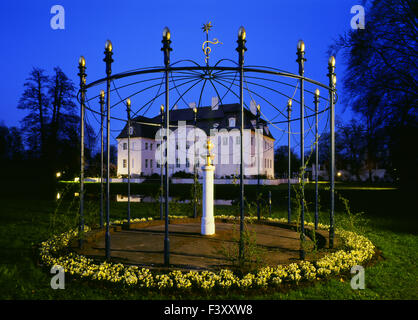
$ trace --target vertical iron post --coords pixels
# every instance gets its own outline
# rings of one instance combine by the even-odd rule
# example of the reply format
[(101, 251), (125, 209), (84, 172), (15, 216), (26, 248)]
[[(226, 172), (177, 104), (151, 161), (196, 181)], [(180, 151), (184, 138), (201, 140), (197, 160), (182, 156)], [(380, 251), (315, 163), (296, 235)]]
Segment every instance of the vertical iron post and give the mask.
[(336, 82), (335, 65), (336, 61), (334, 56), (331, 56), (328, 62), (328, 71), (329, 83), (330, 91), (329, 89), (330, 113), (330, 171), (330, 218), (329, 241), (329, 247), (333, 249), (334, 243), (334, 210), (335, 182), (335, 113), (334, 98)]
[[(259, 202), (260, 194), (260, 190), (259, 192), (260, 184), (260, 140), (258, 136), (259, 134), (258, 130), (259, 130), (260, 110), (260, 105), (257, 105), (256, 127), (256, 135), (257, 153), (258, 153), (257, 157), (258, 161), (257, 168), (257, 189), (256, 193), (257, 199), (256, 197), (257, 207), (257, 218), (259, 221), (261, 217), (260, 212), (260, 200)], [(262, 142), (264, 140), (262, 134)], [(263, 157), (261, 158), (264, 158), (264, 151), (263, 152)], [(263, 147), (264, 149), (264, 145), (263, 143)]]
[(131, 167), (130, 150), (131, 144), (130, 140), (131, 132), (131, 102), (129, 98), (128, 98), (126, 102), (127, 108), (127, 116), (128, 124), (127, 122), (128, 128), (128, 178), (128, 196), (127, 217), (127, 226), (129, 229), (130, 225), (130, 220), (131, 216), (130, 207), (130, 185)]
[(104, 112), (105, 94), (104, 90), (100, 90), (100, 99), (101, 121), (101, 125), (100, 129), (101, 137), (101, 162), (100, 176), (101, 174), (100, 183), (100, 228), (104, 227), (103, 211), (104, 193), (103, 174), (104, 174), (103, 170), (104, 164), (104, 133), (103, 128), (104, 116)]
[(318, 219), (319, 211), (318, 213), (319, 208), (318, 195), (319, 197), (318, 186), (318, 173), (319, 153), (319, 149), (318, 151), (319, 145), (318, 123), (319, 100), (319, 95), (320, 93), (318, 88), (317, 90), (316, 88), (314, 97), (315, 111), (315, 223), (315, 230), (319, 229), (318, 228)]
[(287, 106), (288, 118), (288, 222), (290, 225), (291, 221), (291, 114), (292, 100), (290, 99), (289, 98)]
[(303, 243), (305, 239), (304, 228), (304, 207), (305, 203), (304, 186), (305, 169), (304, 154), (304, 109), (304, 81), (302, 77), (304, 76), (304, 62), (307, 60), (304, 58), (305, 50), (305, 45), (303, 41), (299, 40), (297, 47), (297, 53), (298, 59), (296, 60), (299, 65), (300, 85), (300, 143), (301, 165), (301, 178), (301, 212), (300, 216), (301, 230), (301, 235), (302, 247), (300, 251), (300, 258), (303, 260), (305, 257), (305, 253), (303, 247)]
[[(164, 185), (163, 156), (164, 149), (163, 148), (163, 139), (161, 139), (160, 146), (160, 220), (163, 220), (164, 209), (163, 208), (163, 201)], [(164, 121), (164, 105), (160, 105), (161, 123), (161, 135), (163, 135)]]
[(239, 259), (243, 259), (244, 249), (243, 237), (244, 227), (244, 154), (243, 149), (244, 139), (244, 105), (243, 88), (244, 66), (244, 54), (246, 50), (247, 50), (245, 46), (246, 40), (246, 33), (245, 28), (241, 26), (238, 33), (238, 41), (237, 39), (238, 46), (236, 49), (239, 54), (238, 65), (239, 63), (240, 81), (240, 231), (239, 254)]
[(85, 104), (84, 106), (86, 87), (86, 72), (85, 74), (86, 67), (86, 63), (85, 59), (82, 55), (79, 60), (79, 72), (78, 74), (80, 78), (80, 94), (81, 92), (80, 101), (80, 130), (81, 128), (80, 137), (80, 196), (79, 219), (79, 247), (82, 248), (83, 244), (84, 220), (84, 169), (85, 165), (84, 144), (85, 125), (84, 121), (85, 111)]
[(103, 60), (106, 64), (106, 74), (107, 78), (106, 83), (106, 103), (107, 123), (106, 127), (107, 131), (106, 138), (106, 198), (106, 221), (105, 244), (105, 250), (106, 260), (110, 260), (111, 255), (110, 253), (111, 249), (110, 234), (110, 87), (111, 65), (113, 61), (112, 57), (113, 53), (113, 47), (111, 41), (107, 39), (105, 46), (105, 57)]
[(197, 218), (197, 172), (196, 153), (196, 140), (197, 112), (197, 107), (193, 108), (194, 118), (194, 165), (194, 183), (193, 202), (193, 208), (194, 218)]
[(161, 49), (164, 53), (165, 75), (165, 105), (166, 111), (165, 122), (166, 130), (165, 134), (166, 146), (165, 178), (165, 227), (164, 250), (164, 265), (169, 267), (170, 249), (168, 226), (169, 221), (168, 217), (169, 213), (169, 175), (168, 168), (169, 162), (169, 137), (170, 133), (169, 124), (169, 74), (170, 56), (170, 52), (173, 49), (170, 47), (171, 41), (171, 35), (170, 30), (166, 27), (163, 31), (163, 48)]

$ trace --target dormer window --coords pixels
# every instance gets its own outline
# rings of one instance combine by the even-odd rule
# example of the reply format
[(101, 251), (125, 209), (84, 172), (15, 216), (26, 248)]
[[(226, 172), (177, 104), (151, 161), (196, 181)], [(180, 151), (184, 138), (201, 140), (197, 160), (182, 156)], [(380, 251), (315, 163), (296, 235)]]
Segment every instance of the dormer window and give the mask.
[(133, 135), (133, 128), (131, 125), (129, 128), (129, 134), (130, 136)]
[(213, 126), (213, 128), (217, 128), (219, 125), (219, 123), (214, 123)]
[(236, 118), (229, 118), (229, 127), (235, 127), (236, 124), (235, 119)]

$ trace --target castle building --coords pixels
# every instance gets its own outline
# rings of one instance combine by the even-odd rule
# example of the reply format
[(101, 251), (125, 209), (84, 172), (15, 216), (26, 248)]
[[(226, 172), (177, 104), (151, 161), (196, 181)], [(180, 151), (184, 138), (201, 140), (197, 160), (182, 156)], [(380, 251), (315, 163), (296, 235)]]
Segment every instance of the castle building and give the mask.
[[(195, 105), (191, 104), (189, 108), (180, 109), (175, 106), (170, 112), (169, 161), (169, 176), (179, 171), (193, 174), (195, 163), (201, 177), (201, 168), (205, 163), (207, 137), (211, 140), (214, 145), (213, 152), (216, 178), (227, 178), (238, 177), (240, 172), (240, 104), (220, 104), (212, 98), (212, 105), (207, 107), (198, 107), (196, 117), (193, 109)], [(148, 176), (161, 173), (160, 160), (166, 158), (164, 136), (165, 131), (162, 127), (162, 117), (159, 115), (152, 118), (141, 116), (132, 119), (130, 129), (127, 124), (117, 137), (118, 149), (117, 175), (122, 176), (128, 174), (128, 132), (130, 132), (130, 167), (131, 177)], [(259, 174), (268, 178), (274, 178), (274, 138), (270, 132), (266, 121), (260, 118), (257, 129), (257, 117), (251, 112), (244, 108), (244, 177), (254, 177)]]

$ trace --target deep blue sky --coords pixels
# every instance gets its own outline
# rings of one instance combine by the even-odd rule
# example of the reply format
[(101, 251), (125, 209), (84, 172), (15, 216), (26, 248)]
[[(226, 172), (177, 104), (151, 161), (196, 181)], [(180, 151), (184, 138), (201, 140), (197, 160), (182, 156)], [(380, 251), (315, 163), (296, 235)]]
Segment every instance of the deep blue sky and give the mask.
[[(214, 26), (210, 34), (210, 39), (217, 38), (224, 44), (213, 47), (211, 61), (223, 58), (237, 59), (236, 42), (238, 29), (242, 24), (247, 30), (247, 51), (245, 61), (246, 65), (266, 65), (297, 73), (296, 54), (296, 45), (299, 38), (306, 42), (306, 76), (327, 83), (327, 48), (341, 34), (349, 29), (351, 17), (350, 8), (360, 2), (356, 0), (343, 0), (225, 1), (78, 1), (26, 1), (0, 1), (0, 27), (2, 31), (0, 56), (2, 76), (0, 80), (1, 96), (0, 120), (8, 126), (16, 126), (26, 113), (17, 109), (17, 103), (23, 91), (23, 83), (33, 67), (42, 67), (51, 75), (54, 66), (60, 66), (78, 87), (77, 64), (80, 55), (84, 55), (87, 61), (88, 82), (104, 77), (103, 52), (105, 40), (111, 38), (114, 48), (114, 73), (141, 67), (162, 65), (161, 34), (164, 27), (168, 26), (172, 33), (172, 61), (183, 59), (192, 59), (204, 64), (201, 46), (204, 39), (202, 24), (210, 20)], [(65, 9), (65, 30), (54, 30), (50, 27), (51, 7), (60, 3)], [(338, 89), (344, 74), (343, 61), (337, 57)], [(340, 103), (337, 107), (337, 115), (345, 120), (353, 115), (348, 111), (342, 113), (343, 107)], [(211, 101), (202, 101), (206, 105)]]

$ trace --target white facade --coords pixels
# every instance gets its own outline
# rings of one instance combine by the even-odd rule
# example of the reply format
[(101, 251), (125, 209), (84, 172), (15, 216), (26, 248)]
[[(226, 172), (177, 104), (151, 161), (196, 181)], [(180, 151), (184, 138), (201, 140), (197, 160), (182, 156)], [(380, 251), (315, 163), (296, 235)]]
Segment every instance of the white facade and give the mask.
[[(189, 126), (178, 129), (170, 133), (169, 158), (169, 175), (181, 171), (193, 173), (193, 166), (196, 160), (199, 176), (202, 176), (202, 166), (204, 165), (206, 152), (205, 145), (207, 137), (204, 131)], [(266, 175), (269, 179), (274, 177), (274, 139), (263, 135), (248, 129), (244, 129), (244, 176)], [(215, 178), (239, 176), (240, 170), (240, 137), (239, 130), (235, 129), (229, 130), (223, 129), (210, 136), (214, 146), (212, 152), (214, 156), (213, 163), (216, 168), (215, 173)], [(156, 139), (137, 137), (132, 137), (130, 150), (131, 168), (130, 166), (131, 176), (148, 176), (154, 173), (160, 174), (161, 142), (157, 135)], [(117, 173), (119, 177), (128, 174), (128, 138), (118, 138), (118, 156)], [(195, 149), (197, 157), (193, 156)], [(196, 137), (196, 145), (194, 142)]]

